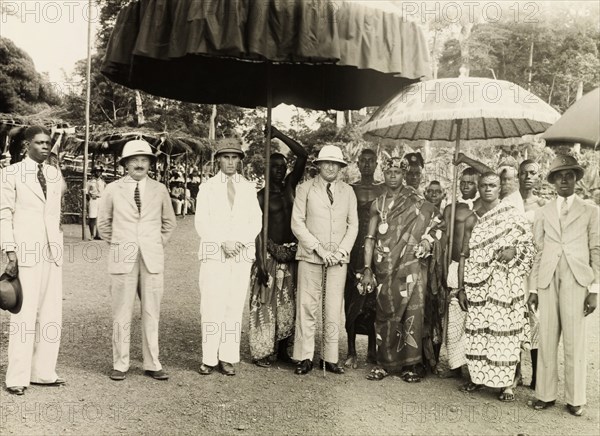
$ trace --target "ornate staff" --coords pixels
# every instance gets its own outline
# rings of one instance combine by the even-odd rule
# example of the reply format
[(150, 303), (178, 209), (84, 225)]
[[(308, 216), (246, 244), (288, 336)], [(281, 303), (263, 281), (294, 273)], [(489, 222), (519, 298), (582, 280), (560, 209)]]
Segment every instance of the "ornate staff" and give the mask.
[(325, 349), (326, 325), (325, 309), (326, 303), (326, 295), (327, 275), (328, 267), (326, 263), (322, 265), (322, 330), (321, 351), (323, 372), (323, 376), (326, 377)]

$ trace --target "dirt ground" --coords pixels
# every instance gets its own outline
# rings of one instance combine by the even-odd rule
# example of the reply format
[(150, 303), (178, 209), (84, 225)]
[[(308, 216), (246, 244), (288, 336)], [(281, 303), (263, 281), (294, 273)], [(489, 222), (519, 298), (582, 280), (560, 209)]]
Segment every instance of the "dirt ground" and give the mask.
[[(429, 376), (418, 384), (407, 384), (395, 376), (376, 383), (365, 379), (369, 367), (364, 363), (367, 339), (360, 337), (358, 350), (362, 366), (341, 376), (314, 371), (306, 376), (294, 376), (292, 367), (275, 365), (270, 369), (257, 368), (250, 362), (246, 316), (241, 340), (242, 358), (235, 378), (221, 375), (201, 376), (197, 372), (201, 359), (201, 344), (199, 310), (197, 243), (192, 217), (178, 218), (178, 227), (168, 248), (160, 331), (161, 362), (172, 378), (168, 381), (156, 381), (142, 375), (139, 310), (135, 314), (131, 344), (132, 366), (125, 381), (116, 383), (108, 378), (111, 368), (111, 313), (106, 266), (107, 244), (99, 241), (80, 242), (81, 226), (65, 225), (64, 299), (62, 342), (58, 365), (59, 375), (68, 381), (63, 387), (30, 387), (22, 398), (9, 395), (4, 388), (0, 393), (0, 430), (1, 434), (186, 434), (382, 434), (599, 434), (599, 316), (597, 311), (588, 319), (588, 404), (584, 417), (574, 418), (565, 410), (562, 382), (557, 407), (538, 413), (526, 406), (535, 394), (524, 386), (516, 390), (517, 402), (507, 404), (497, 401), (498, 393), (490, 390), (468, 394), (457, 391), (461, 382)], [(0, 379), (4, 380), (9, 324), (8, 312), (2, 312)], [(524, 363), (524, 382), (529, 382), (531, 372), (528, 357)], [(342, 336), (340, 355), (346, 355), (345, 335)]]

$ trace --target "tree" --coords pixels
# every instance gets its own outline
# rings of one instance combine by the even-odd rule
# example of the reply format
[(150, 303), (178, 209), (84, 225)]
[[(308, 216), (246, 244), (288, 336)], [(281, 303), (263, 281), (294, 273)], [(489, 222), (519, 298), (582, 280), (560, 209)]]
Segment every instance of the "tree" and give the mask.
[(35, 113), (60, 103), (60, 98), (53, 90), (47, 79), (35, 70), (34, 63), (28, 54), (17, 46), (8, 38), (0, 37), (0, 112), (10, 113), (15, 112), (26, 114)]

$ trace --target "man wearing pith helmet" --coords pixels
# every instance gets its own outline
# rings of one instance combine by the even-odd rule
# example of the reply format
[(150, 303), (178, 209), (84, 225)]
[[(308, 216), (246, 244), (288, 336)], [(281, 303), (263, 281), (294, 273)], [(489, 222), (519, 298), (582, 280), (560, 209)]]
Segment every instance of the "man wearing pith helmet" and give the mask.
[(116, 381), (124, 380), (130, 366), (129, 343), (132, 313), (136, 294), (139, 290), (141, 305), (143, 368), (146, 376), (159, 380), (167, 380), (169, 376), (164, 370), (159, 360), (159, 344), (158, 337), (160, 309), (164, 286), (164, 247), (176, 226), (175, 216), (167, 189), (164, 185), (148, 177), (149, 166), (156, 160), (150, 146), (145, 140), (133, 140), (126, 143), (119, 163), (125, 168), (126, 176), (107, 185), (100, 202), (97, 225), (100, 237), (111, 244), (108, 259), (113, 320), (113, 370), (109, 378)]
[(600, 279), (599, 207), (587, 203), (575, 194), (575, 183), (584, 176), (584, 171), (573, 156), (557, 156), (552, 163), (547, 180), (554, 185), (558, 196), (543, 207), (536, 210), (534, 221), (534, 240), (537, 251), (529, 281), (530, 290), (529, 305), (534, 310), (539, 307), (539, 340), (536, 391), (537, 400), (532, 405), (537, 410), (546, 409), (554, 405), (558, 395), (558, 348), (561, 332), (563, 337), (565, 398), (568, 411), (575, 416), (582, 416), (586, 400), (586, 317), (596, 310)]
[(196, 202), (195, 226), (200, 239), (199, 258), (201, 262), (199, 275), (200, 309), (202, 328), (202, 363), (198, 372), (203, 375), (210, 375), (217, 365), (223, 374), (229, 376), (235, 375), (234, 365), (240, 361), (240, 343), (242, 316), (250, 279), (250, 270), (255, 258), (255, 240), (261, 229), (262, 217), (255, 186), (237, 172), (237, 167), (244, 155), (239, 140), (232, 138), (224, 138), (218, 143), (215, 157), (220, 169), (218, 173), (200, 186)]
[(340, 319), (343, 308), (344, 289), (350, 253), (358, 233), (357, 199), (352, 187), (338, 179), (340, 170), (347, 165), (339, 147), (332, 145), (325, 145), (315, 161), (319, 169), (319, 174), (314, 178), (298, 186), (292, 214), (292, 230), (299, 242), (296, 258), (299, 262), (298, 271), (297, 301), (295, 337), (293, 357), (300, 362), (295, 372), (300, 375), (306, 374), (312, 370), (315, 344), (315, 336), (318, 310), (324, 299), (324, 352), (321, 357), (326, 370), (338, 374), (343, 374), (344, 370), (338, 363), (338, 344), (340, 328)]

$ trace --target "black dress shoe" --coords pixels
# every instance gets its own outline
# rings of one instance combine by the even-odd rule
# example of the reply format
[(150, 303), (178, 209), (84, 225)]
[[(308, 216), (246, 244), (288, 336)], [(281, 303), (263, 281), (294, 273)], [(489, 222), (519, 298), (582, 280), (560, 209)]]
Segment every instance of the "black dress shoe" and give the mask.
[(208, 375), (212, 373), (214, 369), (214, 366), (210, 366), (203, 363), (200, 367), (199, 371), (198, 372), (202, 375)]
[(24, 395), (25, 391), (25, 387), (21, 386), (15, 386), (13, 387), (7, 387), (7, 389), (10, 394), (17, 395)]
[(121, 381), (125, 379), (126, 377), (126, 372), (124, 372), (117, 370), (113, 370), (110, 376), (109, 375), (110, 379), (111, 379), (115, 381)]
[(145, 370), (144, 373), (146, 376), (151, 377), (156, 380), (167, 380), (169, 379), (169, 375), (162, 369), (155, 371), (149, 370)]
[(221, 373), (227, 376), (234, 376), (236, 373), (234, 368), (232, 364), (227, 362), (219, 361), (219, 366)]
[(60, 386), (66, 384), (66, 380), (63, 379), (59, 377), (54, 382), (46, 383), (35, 382), (31, 382), (31, 385), (44, 386)]
[[(344, 374), (345, 372), (344, 368), (340, 366), (336, 363), (333, 363), (325, 361), (325, 368), (327, 372), (331, 372), (337, 374)], [(323, 360), (321, 359), (318, 367), (322, 369), (323, 365)]]
[(295, 374), (302, 375), (304, 375), (311, 371), (313, 367), (312, 361), (309, 359), (305, 359), (300, 362), (295, 370)]
[(569, 404), (567, 404), (567, 408), (570, 414), (571, 414), (574, 416), (578, 416), (578, 417), (583, 415), (584, 409), (582, 405), (578, 406), (574, 406)]

